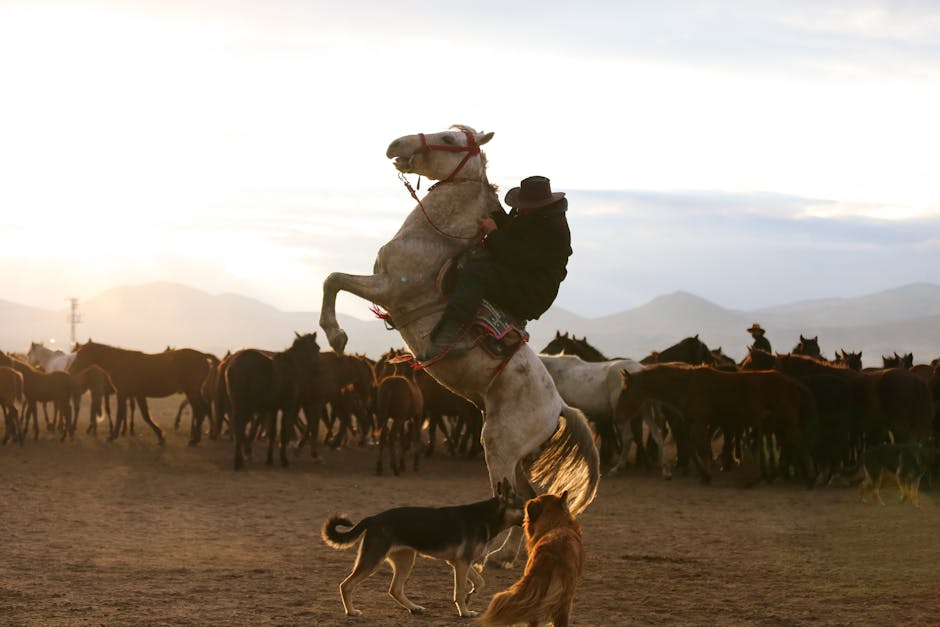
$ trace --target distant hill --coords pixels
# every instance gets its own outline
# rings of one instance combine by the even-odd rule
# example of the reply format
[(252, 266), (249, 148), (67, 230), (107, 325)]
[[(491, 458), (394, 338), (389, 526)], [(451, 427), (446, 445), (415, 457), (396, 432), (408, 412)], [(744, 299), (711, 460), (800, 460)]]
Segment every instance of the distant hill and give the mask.
[[(641, 306), (609, 316), (589, 319), (556, 307), (529, 325), (532, 346), (538, 351), (560, 330), (584, 336), (606, 355), (641, 358), (653, 350), (661, 350), (687, 336), (696, 334), (711, 347), (719, 347), (736, 359), (742, 359), (751, 340), (745, 329), (754, 321), (765, 327), (775, 350), (785, 352), (793, 348), (801, 335), (819, 336), (821, 348), (830, 357), (839, 348), (863, 352), (866, 365), (880, 365), (881, 353), (913, 352), (918, 363), (940, 356), (940, 285), (914, 284), (860, 297), (803, 301), (752, 311), (729, 310), (686, 291), (662, 295)], [(79, 329), (82, 338), (153, 352), (172, 346), (189, 346), (218, 354), (248, 346), (277, 349), (288, 346), (294, 332), (318, 331), (319, 312), (284, 312), (254, 299), (236, 294), (212, 294), (174, 283), (153, 283), (113, 288), (80, 303), (84, 320)], [(52, 311), (0, 301), (0, 350), (25, 351), (30, 342), (56, 337), (62, 344), (68, 335), (65, 309)], [(377, 356), (389, 348), (404, 345), (396, 332), (386, 331), (383, 322), (340, 315), (340, 321), (350, 337), (348, 350)], [(321, 331), (321, 346), (327, 347)]]

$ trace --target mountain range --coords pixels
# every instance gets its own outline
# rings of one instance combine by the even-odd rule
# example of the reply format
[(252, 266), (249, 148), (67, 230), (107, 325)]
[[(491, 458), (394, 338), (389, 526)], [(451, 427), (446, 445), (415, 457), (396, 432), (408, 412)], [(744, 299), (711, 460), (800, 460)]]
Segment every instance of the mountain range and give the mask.
[[(824, 354), (831, 358), (836, 350), (862, 351), (865, 365), (881, 366), (881, 354), (913, 352), (916, 363), (923, 363), (940, 356), (940, 285), (917, 283), (858, 297), (809, 300), (748, 311), (728, 309), (690, 293), (681, 291), (662, 295), (639, 307), (603, 317), (586, 318), (556, 306), (528, 325), (532, 346), (540, 350), (559, 330), (583, 337), (608, 356), (625, 356), (639, 359), (653, 350), (661, 350), (685, 337), (696, 334), (712, 348), (718, 347), (737, 360), (742, 359), (752, 339), (745, 329), (754, 321), (762, 324), (775, 350), (786, 353), (798, 343), (800, 335), (817, 336)], [(284, 312), (255, 299), (232, 293), (215, 295), (176, 283), (152, 283), (111, 288), (79, 304), (83, 321), (78, 326), (78, 339), (85, 339), (152, 352), (161, 351), (168, 346), (197, 348), (219, 354), (249, 346), (278, 350), (289, 345), (294, 333), (318, 330), (319, 312)], [(31, 342), (57, 338), (60, 345), (68, 343), (67, 311), (35, 308), (0, 300), (0, 350), (25, 351)], [(404, 345), (396, 331), (387, 331), (381, 321), (338, 315), (350, 338), (348, 350), (376, 357), (390, 348)], [(321, 346), (327, 346), (321, 331)]]

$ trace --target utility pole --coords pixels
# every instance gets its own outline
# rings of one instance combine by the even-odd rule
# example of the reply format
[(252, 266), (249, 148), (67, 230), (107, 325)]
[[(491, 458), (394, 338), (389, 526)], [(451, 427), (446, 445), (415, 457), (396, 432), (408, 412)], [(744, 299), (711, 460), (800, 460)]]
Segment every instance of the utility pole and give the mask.
[(70, 326), (70, 339), (71, 341), (69, 349), (71, 351), (77, 341), (76, 326), (82, 322), (82, 316), (78, 310), (78, 299), (73, 297), (68, 299), (70, 303), (70, 309), (68, 319)]

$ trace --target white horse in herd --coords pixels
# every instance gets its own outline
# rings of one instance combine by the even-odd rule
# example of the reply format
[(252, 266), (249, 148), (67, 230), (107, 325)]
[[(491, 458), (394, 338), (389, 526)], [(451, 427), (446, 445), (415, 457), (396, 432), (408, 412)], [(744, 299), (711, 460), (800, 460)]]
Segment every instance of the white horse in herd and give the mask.
[[(384, 308), (414, 355), (424, 355), (429, 343), (428, 337), (446, 304), (437, 288), (438, 272), (447, 261), (472, 248), (478, 232), (478, 221), (500, 207), (495, 188), (487, 181), (485, 157), (479, 148), (493, 137), (462, 125), (443, 132), (402, 136), (390, 143), (386, 155), (401, 173), (411, 173), (438, 181), (407, 217), (395, 236), (378, 251), (372, 276), (331, 273), (324, 282), (320, 324), (334, 350), (341, 354), (348, 339), (335, 318), (336, 293), (344, 290)], [(599, 458), (590, 426), (582, 412), (565, 403), (538, 355), (525, 344), (504, 364), (480, 347), (439, 360), (427, 368), (431, 376), (485, 411), (482, 441), (493, 494), (505, 477), (518, 495), (527, 498), (536, 494), (533, 488), (558, 494), (567, 489), (573, 514), (580, 513), (594, 500), (599, 480)], [(512, 561), (522, 530), (514, 527), (502, 549), (489, 560)]]
[[(562, 354), (558, 355), (539, 354), (540, 359), (552, 377), (561, 396), (569, 404), (577, 407), (595, 422), (620, 420), (615, 411), (622, 388), (622, 370), (632, 373), (641, 371), (645, 366), (635, 360), (626, 358), (597, 362), (584, 361), (579, 356)], [(665, 459), (664, 434), (664, 418), (659, 408), (648, 404), (640, 413), (640, 417), (658, 446), (659, 464), (664, 478), (671, 478), (671, 471)], [(623, 425), (621, 453), (616, 464), (604, 473), (608, 476), (616, 474), (624, 468), (635, 435), (629, 425)]]
[(47, 347), (40, 343), (31, 342), (30, 348), (27, 353), (27, 362), (34, 367), (41, 367), (46, 373), (61, 371), (67, 371), (72, 362), (75, 359), (76, 353), (66, 353), (61, 350), (54, 350)]

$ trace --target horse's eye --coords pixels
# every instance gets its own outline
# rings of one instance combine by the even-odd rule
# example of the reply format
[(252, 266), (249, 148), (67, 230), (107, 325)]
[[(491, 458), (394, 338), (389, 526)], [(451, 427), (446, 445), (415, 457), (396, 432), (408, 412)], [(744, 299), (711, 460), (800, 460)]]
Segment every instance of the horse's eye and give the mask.
[(451, 144), (451, 145), (455, 144), (454, 138), (448, 135), (446, 135), (442, 137), (442, 142), (446, 144)]

